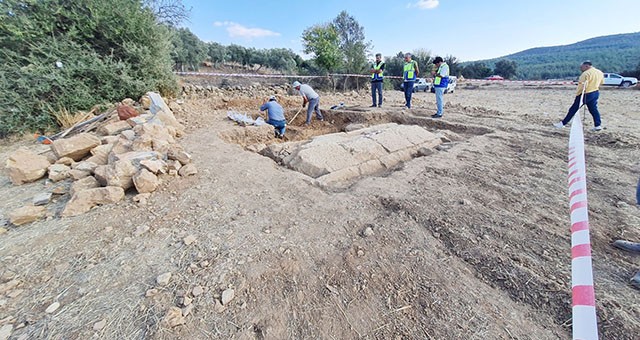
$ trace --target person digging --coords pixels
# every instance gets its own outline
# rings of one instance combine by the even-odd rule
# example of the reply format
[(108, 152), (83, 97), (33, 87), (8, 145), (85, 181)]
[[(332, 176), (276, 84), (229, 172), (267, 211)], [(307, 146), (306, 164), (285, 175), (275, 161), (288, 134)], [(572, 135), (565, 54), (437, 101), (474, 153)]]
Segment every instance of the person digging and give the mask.
[(282, 106), (278, 103), (276, 97), (272, 95), (264, 102), (260, 108), (260, 111), (267, 111), (267, 118), (266, 123), (274, 126), (275, 134), (275, 138), (283, 138), (286, 130), (286, 119), (284, 115), (284, 110)]

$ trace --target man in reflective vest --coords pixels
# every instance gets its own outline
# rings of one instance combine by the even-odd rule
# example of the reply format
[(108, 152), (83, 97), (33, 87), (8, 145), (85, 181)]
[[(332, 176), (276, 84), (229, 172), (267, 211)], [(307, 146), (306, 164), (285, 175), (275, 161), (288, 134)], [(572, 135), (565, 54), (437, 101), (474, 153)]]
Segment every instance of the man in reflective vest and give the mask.
[(438, 118), (442, 117), (443, 113), (443, 105), (444, 107), (443, 96), (445, 90), (446, 90), (449, 83), (449, 67), (444, 61), (442, 57), (438, 56), (434, 60), (434, 64), (437, 68), (436, 72), (431, 72), (434, 78), (433, 83), (434, 90), (436, 95), (436, 100), (437, 112), (431, 118)]
[(405, 60), (403, 70), (403, 87), (406, 101), (405, 105), (407, 108), (411, 108), (411, 95), (412, 97), (414, 83), (419, 73), (418, 63), (412, 60), (412, 57), (410, 53), (406, 53), (404, 59)]
[(383, 97), (382, 93), (383, 85), (383, 75), (385, 64), (382, 60), (382, 56), (378, 52), (375, 56), (376, 60), (371, 69), (371, 85), (372, 103), (371, 107), (376, 107), (376, 91), (378, 95), (377, 107), (382, 107)]

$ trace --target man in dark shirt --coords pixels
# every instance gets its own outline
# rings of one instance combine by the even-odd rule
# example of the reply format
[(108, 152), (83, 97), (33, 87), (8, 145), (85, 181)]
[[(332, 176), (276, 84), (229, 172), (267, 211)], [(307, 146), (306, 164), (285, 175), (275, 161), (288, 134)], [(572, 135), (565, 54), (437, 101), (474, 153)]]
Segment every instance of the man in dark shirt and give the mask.
[(376, 91), (378, 94), (377, 107), (382, 107), (383, 97), (382, 91), (383, 89), (383, 75), (385, 63), (382, 61), (382, 57), (380, 53), (376, 53), (376, 60), (372, 67), (370, 71), (372, 75), (371, 78), (371, 89), (372, 99), (373, 105), (372, 103), (371, 107), (376, 107)]

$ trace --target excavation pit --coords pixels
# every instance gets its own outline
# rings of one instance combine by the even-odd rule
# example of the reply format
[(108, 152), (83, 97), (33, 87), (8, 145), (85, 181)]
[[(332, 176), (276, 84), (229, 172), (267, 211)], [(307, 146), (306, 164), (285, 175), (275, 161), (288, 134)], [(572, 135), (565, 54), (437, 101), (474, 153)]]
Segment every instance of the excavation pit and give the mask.
[[(285, 140), (274, 138), (273, 127), (269, 125), (257, 127), (235, 127), (220, 134), (224, 140), (242, 145), (249, 150), (270, 158), (283, 166), (309, 176), (318, 186), (329, 189), (339, 189), (348, 187), (361, 178), (383, 175), (400, 168), (406, 162), (414, 158), (433, 154), (435, 148), (447, 149), (456, 143), (491, 131), (485, 128), (454, 124), (421, 116), (422, 112), (415, 110), (408, 112), (393, 108), (385, 110), (378, 108), (347, 107), (340, 110), (323, 110), (324, 121), (317, 121), (314, 116), (311, 125), (304, 126), (305, 118), (301, 112), (287, 128)], [(285, 117), (290, 120), (296, 115), (297, 110), (286, 111)]]

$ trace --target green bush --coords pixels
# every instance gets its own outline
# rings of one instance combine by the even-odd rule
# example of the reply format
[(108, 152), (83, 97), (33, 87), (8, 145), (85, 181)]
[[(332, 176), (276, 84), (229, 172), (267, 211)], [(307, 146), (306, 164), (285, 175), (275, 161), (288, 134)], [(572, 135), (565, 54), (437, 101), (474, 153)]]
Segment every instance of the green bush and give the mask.
[(169, 96), (177, 90), (177, 82), (171, 71), (170, 46), (167, 29), (157, 23), (152, 13), (136, 0), (115, 0), (109, 1), (87, 0), (32, 0), (28, 1), (4, 0), (0, 3), (0, 106), (0, 136), (22, 131), (45, 130), (56, 126), (50, 111), (65, 109), (70, 111), (87, 110), (97, 104), (119, 101), (127, 97), (137, 98), (146, 91), (155, 90)]

